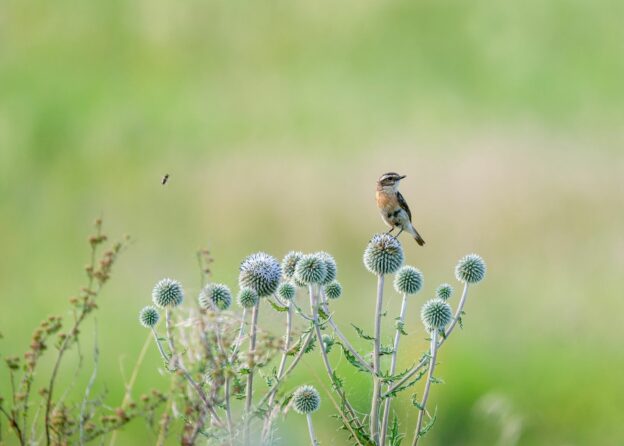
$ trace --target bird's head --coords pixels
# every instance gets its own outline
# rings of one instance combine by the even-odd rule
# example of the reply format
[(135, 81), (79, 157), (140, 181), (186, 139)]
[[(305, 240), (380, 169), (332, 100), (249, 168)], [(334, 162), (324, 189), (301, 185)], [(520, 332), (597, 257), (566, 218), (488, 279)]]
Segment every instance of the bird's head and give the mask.
[(395, 191), (397, 190), (401, 180), (407, 176), (403, 175), (400, 175), (394, 172), (389, 172), (380, 176), (377, 183), (380, 188), (388, 190), (389, 189)]

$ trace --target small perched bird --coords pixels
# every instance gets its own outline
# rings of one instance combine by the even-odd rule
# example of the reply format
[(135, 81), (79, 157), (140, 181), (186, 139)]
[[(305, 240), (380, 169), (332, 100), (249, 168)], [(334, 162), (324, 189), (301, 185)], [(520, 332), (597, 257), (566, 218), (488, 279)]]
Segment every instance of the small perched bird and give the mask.
[(405, 178), (405, 175), (400, 175), (394, 172), (389, 172), (384, 174), (378, 179), (377, 184), (376, 195), (377, 205), (380, 210), (384, 222), (391, 228), (388, 232), (390, 235), (397, 226), (400, 230), (397, 237), (404, 231), (409, 232), (421, 247), (425, 242), (413, 226), (411, 212), (404, 198), (398, 189), (401, 180)]
[(169, 174), (165, 174), (161, 181), (161, 184), (164, 185), (166, 184), (169, 178)]

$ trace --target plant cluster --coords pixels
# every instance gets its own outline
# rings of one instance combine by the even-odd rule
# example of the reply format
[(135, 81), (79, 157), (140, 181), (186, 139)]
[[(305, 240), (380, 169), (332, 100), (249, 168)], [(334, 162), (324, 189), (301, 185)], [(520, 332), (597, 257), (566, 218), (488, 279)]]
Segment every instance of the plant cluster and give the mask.
[[(116, 430), (138, 417), (153, 418), (154, 411), (164, 402), (164, 396), (155, 390), (150, 394), (142, 396), (137, 403), (128, 398), (116, 409), (105, 406), (102, 395), (91, 395), (97, 374), (99, 351), (96, 334), (93, 354), (94, 368), (87, 386), (83, 391), (79, 402), (69, 402), (72, 385), (61, 392), (57, 389), (57, 381), (62, 368), (64, 358), (71, 352), (78, 355), (78, 368), (73, 372), (76, 379), (83, 365), (83, 355), (81, 351), (80, 338), (84, 323), (97, 309), (101, 290), (111, 277), (112, 269), (121, 253), (127, 245), (128, 239), (107, 246), (107, 236), (102, 233), (102, 220), (95, 221), (95, 233), (89, 237), (90, 260), (85, 269), (87, 280), (78, 295), (69, 299), (72, 317), (69, 321), (59, 316), (51, 316), (41, 322), (34, 331), (28, 348), (22, 356), (5, 356), (4, 361), (8, 370), (11, 393), (8, 398), (0, 395), (0, 445), (4, 442), (3, 418), (20, 445), (33, 444), (59, 445), (74, 444), (83, 444)], [(53, 359), (52, 370), (47, 370), (40, 362), (45, 355), (51, 355)], [(145, 313), (142, 318), (144, 323), (151, 323), (152, 314)], [(33, 388), (40, 383), (40, 389)]]
[[(419, 360), (406, 370), (397, 372), (397, 362), (400, 340), (406, 335), (405, 320), (410, 297), (423, 289), (423, 274), (416, 267), (404, 265), (403, 248), (397, 239), (387, 234), (376, 234), (367, 245), (363, 258), (365, 267), (378, 278), (372, 336), (354, 325), (357, 335), (372, 345), (370, 353), (361, 353), (348, 339), (334, 320), (330, 302), (342, 296), (343, 290), (337, 279), (337, 266), (333, 257), (325, 252), (310, 253), (289, 252), (281, 262), (266, 253), (252, 254), (241, 262), (236, 299), (228, 286), (218, 283), (204, 284), (192, 307), (182, 308), (185, 297), (182, 285), (173, 279), (164, 279), (157, 283), (152, 292), (153, 306), (145, 307), (139, 314), (140, 323), (152, 331), (156, 347), (163, 359), (164, 369), (171, 373), (176, 390), (169, 395), (171, 413), (183, 414), (184, 428), (181, 437), (182, 444), (194, 444), (200, 436), (218, 444), (273, 444), (275, 437), (275, 421), (278, 415), (291, 409), (306, 416), (312, 444), (317, 444), (311, 417), (322, 401), (319, 392), (308, 384), (291, 392), (283, 385), (304, 355), (317, 349), (336, 398), (336, 416), (349, 439), (360, 445), (399, 445), (407, 433), (401, 431), (396, 414), (390, 424), (392, 399), (425, 378), (421, 397), (411, 396), (418, 415), (411, 444), (416, 445), (432, 426), (436, 418), (426, 408), (432, 385), (442, 381), (434, 375), (439, 350), (462, 321), (469, 286), (483, 280), (486, 270), (485, 264), (479, 255), (472, 254), (460, 259), (455, 270), (455, 276), (463, 285), (463, 291), (454, 312), (449, 302), (454, 290), (449, 284), (442, 284), (435, 290), (435, 297), (423, 304), (420, 313), (429, 347)], [(357, 408), (350, 402), (343, 380), (337, 373), (330, 354), (334, 350), (358, 371), (370, 375), (372, 390), (370, 405), (367, 409)], [(387, 275), (394, 275), (394, 290), (402, 296), (401, 312), (394, 320), (393, 341), (385, 345), (382, 330), (384, 311), (384, 282)], [(279, 336), (260, 326), (258, 316), (263, 307), (284, 314), (285, 335)], [(165, 329), (157, 326), (163, 312)], [(231, 311), (234, 299), (241, 311)]]

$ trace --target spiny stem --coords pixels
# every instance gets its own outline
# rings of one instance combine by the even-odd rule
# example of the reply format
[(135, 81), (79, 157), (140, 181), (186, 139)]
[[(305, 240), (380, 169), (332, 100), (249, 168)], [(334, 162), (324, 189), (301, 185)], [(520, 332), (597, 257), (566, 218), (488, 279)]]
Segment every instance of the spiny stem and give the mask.
[(236, 339), (234, 343), (234, 346), (229, 362), (232, 363), (236, 357), (236, 353), (237, 354), (241, 344), (244, 333), (244, 331), (246, 316), (247, 309), (243, 308), (241, 319), (241, 323), (239, 331)]
[(434, 329), (431, 337), (430, 354), (431, 356), (428, 373), (422, 400), (420, 404), (419, 413), (412, 446), (417, 446), (419, 440), (421, 436), (420, 434), (424, 415), (425, 414), (427, 401), (429, 396), (431, 383), (433, 378), (433, 374), (435, 369), (438, 346), (437, 342), (438, 330)]
[(327, 320), (329, 324), (332, 328), (334, 332), (338, 337), (341, 341), (342, 345), (344, 345), (358, 361), (362, 367), (369, 371), (369, 373), (374, 374), (374, 370), (367, 361), (363, 358), (346, 337), (341, 331), (337, 325), (333, 320), (333, 318), (329, 310), (327, 301), (325, 295), (323, 291), (321, 291), (321, 301), (324, 310), (328, 316)]
[(345, 409), (349, 416), (344, 418), (357, 422), (359, 424), (359, 420), (356, 416), (355, 411), (348, 401), (344, 392), (340, 387), (338, 382), (336, 382), (334, 371), (328, 358), (327, 353), (323, 347), (322, 334), (321, 336), (320, 326), (318, 322), (318, 310), (319, 304), (313, 290), (313, 287), (310, 283), (309, 287), (310, 303), (313, 319), (314, 330), (319, 344), (319, 348), (323, 362), (333, 387), (340, 397)]
[(229, 435), (231, 445), (233, 442), (233, 424), (232, 419), (230, 402), (231, 392), (231, 378), (228, 374), (225, 381), (225, 401), (226, 417)]
[[(201, 399), (217, 424), (222, 425), (223, 423), (203, 389), (199, 385), (192, 377), (186, 369), (180, 356), (176, 354), (176, 350), (173, 335), (171, 317), (171, 311), (168, 307), (165, 312), (166, 328), (168, 344), (171, 352), (170, 359), (171, 365), (170, 372), (180, 370), (185, 378)], [(156, 343), (163, 349), (159, 342)], [(161, 356), (164, 352), (161, 349)]]
[(373, 392), (371, 404), (370, 421), (370, 432), (375, 444), (380, 444), (379, 439), (379, 411), (381, 399), (381, 381), (379, 377), (380, 369), (381, 333), (381, 316), (383, 304), (383, 297), (384, 275), (378, 275), (377, 295), (375, 315), (374, 347), (373, 352), (373, 368), (374, 372), (373, 381)]
[(260, 401), (257, 405), (257, 407), (262, 407), (263, 404), (277, 391), (279, 386), (294, 369), (302, 357), (310, 342), (314, 335), (311, 331), (305, 337), (297, 354), (291, 363), (286, 370), (281, 378), (276, 381), (274, 386), (271, 389)]
[[(459, 303), (453, 319), (450, 324), (449, 328), (445, 330), (445, 335), (439, 342), (437, 348), (438, 349), (447, 341), (457, 323), (461, 317), (467, 298), (468, 286), (467, 282), (464, 286), (463, 292)], [(420, 371), (420, 369), (426, 365), (429, 359), (428, 357), (425, 357), (415, 366), (400, 380), (392, 385), (382, 396), (382, 398), (386, 397), (404, 384), (413, 376)]]
[(252, 319), (250, 333), (249, 356), (249, 370), (247, 378), (246, 394), (245, 413), (246, 420), (245, 423), (245, 444), (249, 444), (250, 440), (250, 429), (251, 409), (253, 394), (253, 382), (254, 374), (253, 370), (255, 366), (255, 354), (257, 331), (257, 326), (259, 307), (260, 302), (258, 300), (252, 311)]
[[(289, 300), (287, 303), (286, 301), (287, 313), (285, 343), (282, 355), (276, 376), (277, 380), (281, 379), (284, 373), (288, 354), (290, 348), (290, 344), (292, 333), (292, 307)], [(269, 398), (268, 407), (268, 415), (263, 428), (264, 433), (263, 437), (267, 436), (271, 428), (273, 416), (272, 414), (274, 401), (277, 393), (273, 392)]]
[(306, 414), (306, 415), (308, 427), (310, 437), (312, 446), (317, 446), (318, 444), (317, 439), (316, 441), (315, 433), (313, 427), (311, 414), (310, 413)]
[[(396, 372), (396, 368), (398, 353), (399, 342), (400, 342), (402, 326), (404, 322), (407, 308), (407, 294), (404, 294), (403, 297), (400, 314), (397, 323), (397, 328), (395, 334), (392, 357), (391, 358), (391, 364), (389, 374), (391, 377)], [(384, 446), (386, 442), (386, 437), (389, 418), (391, 401), (391, 397), (388, 397), (385, 402), (382, 420), (382, 426), (380, 440), (380, 444)]]

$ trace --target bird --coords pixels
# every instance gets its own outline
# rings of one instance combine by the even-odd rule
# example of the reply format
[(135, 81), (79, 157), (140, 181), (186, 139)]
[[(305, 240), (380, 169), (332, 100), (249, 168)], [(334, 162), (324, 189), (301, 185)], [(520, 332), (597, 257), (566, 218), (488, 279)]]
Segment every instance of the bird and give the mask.
[(168, 174), (169, 173), (165, 174), (161, 181), (161, 184), (164, 185), (166, 184), (168, 180), (170, 175)]
[(400, 175), (394, 172), (389, 172), (380, 176), (377, 182), (376, 195), (377, 204), (383, 220), (391, 229), (386, 233), (391, 234), (396, 227), (400, 228), (399, 233), (394, 237), (398, 237), (404, 230), (411, 234), (419, 245), (422, 246), (426, 243), (417, 231), (412, 223), (412, 214), (406, 201), (398, 189), (400, 183), (407, 175)]

